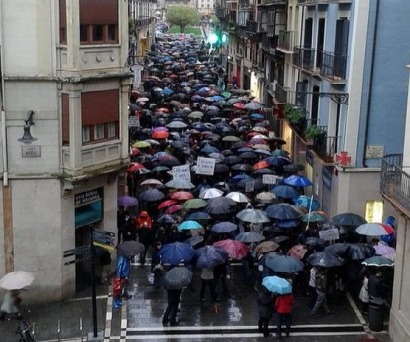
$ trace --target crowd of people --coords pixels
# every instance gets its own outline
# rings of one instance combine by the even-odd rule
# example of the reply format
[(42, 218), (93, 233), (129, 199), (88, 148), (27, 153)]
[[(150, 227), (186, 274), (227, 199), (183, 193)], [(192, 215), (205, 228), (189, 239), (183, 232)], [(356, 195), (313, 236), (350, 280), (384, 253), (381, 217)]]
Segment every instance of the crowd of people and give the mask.
[[(370, 241), (367, 236), (358, 234), (355, 229), (366, 221), (343, 224), (331, 219), (322, 211), (313, 196), (306, 196), (312, 184), (302, 175), (304, 167), (294, 163), (285, 148), (285, 141), (273, 133), (262, 104), (256, 101), (247, 90), (228, 84), (225, 69), (218, 64), (201, 41), (193, 37), (167, 36), (156, 43), (147, 54), (143, 90), (134, 90), (130, 95), (130, 115), (138, 118), (139, 126), (130, 128), (131, 156), (132, 163), (127, 173), (128, 196), (135, 198), (139, 202), (129, 206), (121, 204), (118, 211), (118, 244), (124, 241), (138, 241), (144, 245), (144, 251), (138, 255), (141, 267), (146, 266), (147, 254), (151, 259), (151, 270), (154, 275), (153, 286), (162, 287), (165, 273), (178, 265), (165, 262), (161, 253), (166, 245), (186, 242), (194, 252), (189, 260), (181, 258), (178, 263), (192, 271), (198, 270), (201, 283), (198, 301), (205, 302), (207, 288), (213, 302), (220, 302), (221, 294), (226, 298), (230, 297), (228, 268), (232, 259), (242, 262), (242, 279), (252, 292), (256, 290), (260, 317), (258, 323), (259, 331), (266, 337), (272, 315), (276, 312), (278, 317), (276, 335), (278, 340), (282, 335), (282, 325), (286, 326), (285, 333), (289, 337), (293, 304), (297, 295), (311, 296), (310, 309), (313, 317), (333, 314), (334, 310), (327, 305), (327, 297), (349, 291), (354, 298), (362, 301), (362, 313), (368, 313), (368, 303), (375, 298), (388, 303), (391, 297), (392, 263), (386, 267), (362, 265), (363, 261), (377, 254), (377, 246), (394, 249), (394, 238), (384, 243), (379, 235)], [(177, 315), (182, 288), (168, 288), (168, 306), (163, 317), (163, 324), (178, 325)], [(206, 247), (224, 250), (222, 261), (211, 263), (206, 267), (198, 264), (198, 256)], [(291, 292), (276, 293), (263, 285), (264, 278), (276, 276), (285, 279), (291, 286)], [(117, 278), (128, 279), (131, 258), (122, 256), (117, 262)], [(296, 271), (277, 269), (279, 257), (285, 255), (295, 262)], [(327, 241), (320, 239), (320, 230), (337, 230), (337, 238)], [(113, 284), (118, 298), (128, 295), (125, 282)], [(204, 158), (211, 166), (212, 172), (204, 171), (199, 164), (199, 158)], [(322, 264), (315, 261), (315, 257), (326, 257), (334, 256), (333, 265), (326, 259)], [(175, 168), (187, 166), (189, 171), (180, 178)], [(193, 228), (184, 223), (193, 221), (199, 224)], [(192, 280), (185, 288), (192, 287)], [(122, 304), (118, 301), (114, 303), (117, 307)], [(240, 250), (233, 251), (232, 246)]]

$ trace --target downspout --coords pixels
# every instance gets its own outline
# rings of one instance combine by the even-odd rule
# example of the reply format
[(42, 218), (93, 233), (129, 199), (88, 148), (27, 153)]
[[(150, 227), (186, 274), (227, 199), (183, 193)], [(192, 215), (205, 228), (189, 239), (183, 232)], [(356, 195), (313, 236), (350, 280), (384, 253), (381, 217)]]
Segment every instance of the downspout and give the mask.
[[(1, 78), (1, 96), (2, 100), (1, 115), (1, 130), (3, 142), (2, 145), (3, 171), (3, 186), (7, 188), (9, 184), (8, 175), (8, 154), (7, 143), (6, 120), (6, 114), (5, 110), (6, 106), (5, 104), (6, 100), (5, 92), (4, 75), (4, 49), (3, 47), (4, 37), (3, 20), (1, 20), (1, 24), (0, 31), (1, 31), (0, 38), (0, 66), (1, 72), (0, 76)], [(4, 15), (3, 14), (3, 10), (2, 3), (0, 0), (0, 16)]]
[(366, 148), (368, 137), (368, 129), (370, 118), (370, 114), (369, 114), (371, 103), (372, 86), (374, 71), (374, 65), (377, 35), (379, 10), (380, 4), (380, 0), (375, 0), (376, 2), (375, 16), (374, 19), (375, 21), (373, 33), (373, 39), (371, 55), (371, 65), (369, 79), (369, 91), (367, 101), (367, 106), (365, 122), (364, 133), (364, 139), (362, 159), (362, 167), (369, 167), (366, 163)]

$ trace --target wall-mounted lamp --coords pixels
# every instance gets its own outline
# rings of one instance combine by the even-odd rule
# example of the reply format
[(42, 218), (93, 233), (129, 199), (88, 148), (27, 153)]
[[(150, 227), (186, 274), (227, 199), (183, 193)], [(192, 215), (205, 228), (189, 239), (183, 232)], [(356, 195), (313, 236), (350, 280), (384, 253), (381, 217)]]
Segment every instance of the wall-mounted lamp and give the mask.
[(26, 144), (31, 144), (32, 142), (37, 140), (37, 138), (34, 138), (31, 134), (31, 126), (34, 125), (33, 117), (35, 113), (33, 110), (29, 110), (31, 111), (28, 111), (26, 120), (25, 121), (23, 137), (17, 140)]

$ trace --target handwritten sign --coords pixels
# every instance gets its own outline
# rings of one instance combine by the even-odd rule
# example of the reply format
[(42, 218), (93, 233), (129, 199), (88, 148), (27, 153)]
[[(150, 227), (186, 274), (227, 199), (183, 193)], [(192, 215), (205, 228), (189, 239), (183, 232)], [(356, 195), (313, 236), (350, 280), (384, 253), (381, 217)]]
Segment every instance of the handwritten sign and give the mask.
[(209, 175), (213, 175), (214, 173), (216, 159), (210, 158), (198, 157), (197, 160), (196, 170), (196, 174)]
[(328, 229), (330, 230), (319, 231), (319, 237), (324, 240), (326, 241), (330, 241), (339, 239), (339, 233), (338, 229)]
[(245, 191), (246, 193), (253, 192), (254, 190), (254, 181), (249, 181), (245, 183)]
[(277, 176), (276, 175), (264, 174), (262, 177), (262, 183), (265, 184), (276, 184), (277, 180)]
[(188, 181), (192, 181), (191, 180), (190, 168), (188, 164), (184, 165), (178, 166), (174, 166), (170, 172), (172, 175), (174, 179), (183, 179)]

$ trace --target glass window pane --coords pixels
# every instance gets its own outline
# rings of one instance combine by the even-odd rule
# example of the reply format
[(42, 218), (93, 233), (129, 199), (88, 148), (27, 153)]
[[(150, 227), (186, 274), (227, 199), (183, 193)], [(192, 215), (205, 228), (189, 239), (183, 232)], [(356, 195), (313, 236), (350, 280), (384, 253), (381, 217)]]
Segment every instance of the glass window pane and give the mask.
[(98, 124), (94, 126), (94, 140), (104, 139), (104, 124)]
[(114, 122), (108, 124), (108, 138), (115, 138), (116, 136), (116, 123)]
[(93, 25), (92, 30), (93, 28), (93, 42), (96, 42), (103, 41), (103, 35), (104, 25)]
[(83, 42), (87, 42), (88, 40), (88, 25), (80, 25), (80, 41)]
[(82, 129), (82, 139), (83, 143), (85, 142), (89, 142), (90, 140), (90, 127), (88, 126), (83, 126)]
[(115, 25), (108, 25), (108, 39), (109, 41), (113, 41), (117, 42), (117, 26)]

